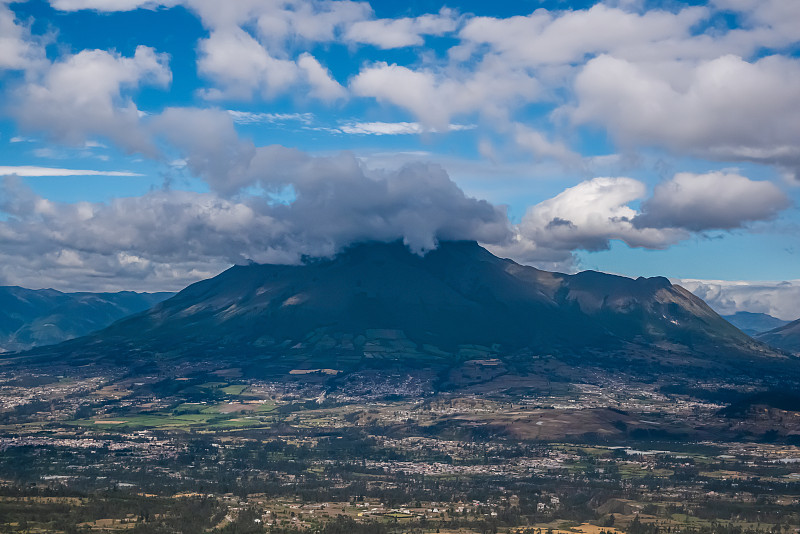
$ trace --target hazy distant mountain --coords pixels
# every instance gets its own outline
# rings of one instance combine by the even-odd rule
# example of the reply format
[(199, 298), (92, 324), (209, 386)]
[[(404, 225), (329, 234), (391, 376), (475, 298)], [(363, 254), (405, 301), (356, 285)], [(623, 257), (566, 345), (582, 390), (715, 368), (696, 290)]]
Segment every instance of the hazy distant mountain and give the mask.
[(707, 366), (732, 359), (759, 357), (765, 350), (710, 309), (702, 300), (664, 278), (631, 279), (591, 271), (570, 275), (543, 271), (494, 256), (473, 242), (447, 242), (421, 258), (400, 243), (356, 245), (332, 259), (311, 261), (303, 265), (238, 265), (211, 279), (194, 284), (150, 310), (121, 321), (96, 334), (37, 353), (45, 357), (70, 357), (80, 362), (103, 361), (131, 365), (132, 361), (164, 362), (179, 359), (210, 361), (233, 358), (240, 365), (257, 365), (271, 373), (297, 368), (330, 368), (343, 369), (401, 362), (405, 365), (460, 365), (465, 361), (498, 357), (510, 367), (522, 369), (533, 359), (555, 354), (579, 363), (600, 354), (638, 354), (649, 362), (658, 354), (706, 358), (700, 365)]
[(138, 293), (130, 292), (108, 293), (65, 293), (51, 289), (34, 290), (13, 286), (0, 286), (0, 351), (11, 351), (24, 350), (32, 347), (57, 343), (87, 334), (105, 327), (117, 320), (131, 314), (143, 311), (173, 295), (173, 293)]
[(757, 335), (756, 339), (777, 348), (787, 351), (791, 353), (800, 354), (800, 319), (780, 327)]
[(778, 328), (789, 323), (789, 321), (782, 320), (764, 313), (757, 313), (741, 311), (731, 315), (723, 315), (722, 317), (745, 333), (751, 336), (764, 332)]

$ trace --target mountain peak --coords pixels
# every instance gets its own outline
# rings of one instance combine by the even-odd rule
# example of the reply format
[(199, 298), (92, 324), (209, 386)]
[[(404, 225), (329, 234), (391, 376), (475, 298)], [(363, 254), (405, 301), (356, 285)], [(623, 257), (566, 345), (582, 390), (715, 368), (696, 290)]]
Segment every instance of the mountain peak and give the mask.
[(272, 372), (300, 367), (350, 368), (395, 362), (404, 365), (449, 366), (476, 357), (496, 357), (523, 369), (535, 354), (566, 355), (656, 353), (754, 355), (760, 347), (716, 314), (698, 298), (662, 277), (633, 279), (591, 271), (570, 275), (543, 271), (498, 258), (473, 241), (444, 241), (425, 255), (414, 254), (400, 241), (357, 243), (332, 258), (309, 261), (300, 265), (238, 265), (211, 279), (194, 284), (149, 311), (116, 324), (90, 338), (73, 342), (65, 350), (86, 359), (90, 353), (103, 360), (109, 354), (149, 354), (192, 359), (230, 357), (248, 361), (268, 361)]

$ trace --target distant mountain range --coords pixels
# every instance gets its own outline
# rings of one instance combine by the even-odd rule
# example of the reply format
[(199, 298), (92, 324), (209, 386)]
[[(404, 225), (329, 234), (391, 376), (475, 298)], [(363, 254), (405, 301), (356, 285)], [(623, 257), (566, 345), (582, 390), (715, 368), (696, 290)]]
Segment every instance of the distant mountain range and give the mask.
[(82, 364), (172, 366), (182, 362), (235, 365), (254, 375), (325, 368), (343, 371), (361, 368), (391, 366), (453, 368), (472, 362), (495, 362), (507, 372), (529, 373), (531, 363), (552, 357), (576, 365), (614, 365), (619, 361), (636, 361), (650, 374), (688, 366), (703, 369), (734, 367), (752, 371), (762, 363), (773, 370), (780, 355), (748, 337), (688, 291), (660, 277), (633, 279), (590, 271), (569, 275), (543, 271), (494, 256), (474, 242), (445, 242), (424, 256), (413, 255), (401, 242), (357, 244), (332, 259), (312, 260), (300, 265), (237, 265), (213, 278), (192, 285), (166, 301), (89, 336), (30, 353), (29, 358), (47, 361), (57, 360)]
[(800, 354), (800, 319), (797, 320), (772, 330), (757, 335), (756, 339), (777, 348), (796, 354)]
[(723, 315), (722, 317), (748, 335), (752, 336), (778, 328), (789, 323), (789, 321), (782, 320), (764, 313), (757, 313), (741, 311), (731, 315)]
[(738, 312), (733, 315), (726, 315), (722, 317), (741, 330), (755, 339), (775, 348), (791, 353), (800, 354), (800, 319), (792, 322), (779, 319), (764, 313)]
[(143, 311), (173, 295), (173, 293), (140, 293), (130, 292), (108, 293), (65, 293), (51, 289), (32, 290), (14, 286), (0, 286), (0, 352), (25, 350), (37, 346), (53, 344), (85, 335), (108, 326), (115, 321), (131, 314)]

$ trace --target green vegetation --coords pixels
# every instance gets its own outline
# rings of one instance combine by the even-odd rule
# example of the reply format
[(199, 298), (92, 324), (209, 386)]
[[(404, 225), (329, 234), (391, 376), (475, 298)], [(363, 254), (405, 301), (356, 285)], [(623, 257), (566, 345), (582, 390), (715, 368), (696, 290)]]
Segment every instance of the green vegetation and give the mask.
[(230, 385), (221, 389), (225, 394), (237, 396), (241, 395), (247, 389), (247, 385)]
[(789, 534), (800, 522), (800, 448), (791, 441), (800, 414), (759, 406), (735, 421), (721, 417), (719, 405), (699, 399), (659, 397), (659, 383), (582, 393), (581, 384), (549, 385), (532, 376), (530, 389), (508, 392), (430, 394), (381, 390), (392, 379), (408, 387), (408, 376), (363, 376), (349, 383), (335, 375), (311, 374), (274, 383), (248, 379), (244, 371), (232, 381), (204, 371), (178, 378), (156, 376), (141, 381), (123, 377), (100, 382), (83, 378), (0, 383), (0, 401), (13, 402), (34, 390), (38, 398), (5, 411), (0, 446), (0, 533), (130, 534), (269, 533), (491, 534)]

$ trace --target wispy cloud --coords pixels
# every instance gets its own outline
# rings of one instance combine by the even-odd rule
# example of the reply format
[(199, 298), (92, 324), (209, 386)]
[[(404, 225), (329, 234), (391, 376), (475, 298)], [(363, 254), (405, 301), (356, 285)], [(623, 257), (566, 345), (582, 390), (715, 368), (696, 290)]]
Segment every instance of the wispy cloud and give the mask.
[(69, 176), (102, 176), (129, 177), (144, 176), (141, 174), (128, 171), (112, 171), (90, 170), (40, 167), (41, 166), (0, 166), (0, 176), (9, 175), (16, 175), (22, 177), (46, 177)]
[(305, 124), (310, 124), (314, 119), (314, 114), (310, 113), (273, 113), (251, 112), (232, 110), (228, 110), (228, 112), (236, 123), (241, 124), (282, 124), (288, 122), (299, 122)]
[[(349, 122), (331, 130), (331, 131), (348, 134), (367, 135), (406, 135), (428, 133), (441, 133), (441, 130), (427, 128), (417, 122)], [(477, 126), (473, 124), (450, 124), (445, 131), (462, 131), (475, 129)]]

